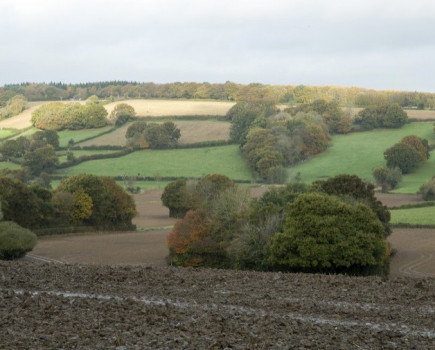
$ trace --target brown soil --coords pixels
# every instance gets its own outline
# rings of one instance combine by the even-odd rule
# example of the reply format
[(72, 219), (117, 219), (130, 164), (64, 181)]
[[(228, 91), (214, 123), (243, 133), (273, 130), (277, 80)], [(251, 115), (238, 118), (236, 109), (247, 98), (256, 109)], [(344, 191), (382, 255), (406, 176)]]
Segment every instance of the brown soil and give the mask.
[(380, 193), (376, 193), (376, 198), (382, 202), (382, 203), (388, 207), (392, 208), (393, 207), (399, 207), (403, 205), (414, 204), (416, 204), (424, 202), (421, 197), (420, 195), (414, 194), (396, 194)]
[(435, 279), (419, 279), (405, 278), (385, 280), (378, 278), (355, 278), (340, 276), (270, 273), (217, 270), (122, 266), (43, 264), (30, 264), (15, 262), (0, 262), (0, 336), (2, 347), (10, 349), (173, 349), (433, 349), (435, 345), (434, 315), (435, 311)]

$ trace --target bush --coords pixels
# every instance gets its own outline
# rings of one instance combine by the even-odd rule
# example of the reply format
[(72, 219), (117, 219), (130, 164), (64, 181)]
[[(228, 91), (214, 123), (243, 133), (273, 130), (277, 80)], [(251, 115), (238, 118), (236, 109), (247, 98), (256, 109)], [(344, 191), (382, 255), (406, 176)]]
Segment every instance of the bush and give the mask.
[(387, 163), (387, 167), (392, 168), (396, 167), (400, 168), (403, 174), (411, 173), (415, 168), (417, 168), (421, 161), (421, 157), (418, 151), (410, 145), (402, 143), (399, 143), (387, 149), (384, 153), (384, 157)]
[(384, 192), (396, 188), (402, 179), (402, 173), (401, 169), (397, 167), (393, 168), (387, 168), (382, 166), (376, 168), (371, 172), (375, 180), (378, 185), (382, 186), (382, 191)]
[(0, 223), (0, 259), (9, 260), (19, 258), (25, 255), (27, 252), (32, 250), (36, 243), (37, 239), (36, 235), (32, 232), (30, 230), (26, 229), (11, 221), (4, 221)]
[(430, 201), (435, 200), (435, 178), (432, 178), (432, 179), (428, 181), (420, 187), (418, 193), (422, 195), (422, 198), (426, 201)]

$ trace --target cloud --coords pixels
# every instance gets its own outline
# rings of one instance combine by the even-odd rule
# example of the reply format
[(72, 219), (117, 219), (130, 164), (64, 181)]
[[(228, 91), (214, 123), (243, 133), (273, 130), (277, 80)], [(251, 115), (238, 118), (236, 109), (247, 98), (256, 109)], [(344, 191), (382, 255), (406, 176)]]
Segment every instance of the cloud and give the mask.
[(55, 81), (76, 82), (114, 79), (163, 82), (172, 81), (199, 81), (222, 82), (229, 80), (246, 83), (253, 82), (288, 84), (328, 84), (433, 91), (431, 80), (435, 79), (435, 73), (428, 64), (435, 59), (432, 36), (435, 28), (435, 3), (425, 0), (416, 0), (412, 3), (386, 0), (323, 1), (319, 0), (267, 1), (223, 0), (219, 1), (179, 0), (142, 1), (48, 0), (41, 2), (21, 0), (3, 0), (0, 4), (0, 32), (5, 33), (0, 54), (0, 84), (27, 81)]

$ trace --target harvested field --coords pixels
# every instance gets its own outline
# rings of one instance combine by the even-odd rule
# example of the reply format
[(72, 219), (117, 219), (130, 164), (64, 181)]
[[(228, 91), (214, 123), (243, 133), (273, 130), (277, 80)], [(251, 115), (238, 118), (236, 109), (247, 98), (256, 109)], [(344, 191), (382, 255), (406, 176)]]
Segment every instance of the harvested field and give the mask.
[(37, 109), (38, 107), (47, 102), (32, 102), (30, 103), (29, 104), (29, 108), (26, 109), (21, 113), (13, 117), (3, 120), (0, 121), (0, 128), (23, 129), (32, 126), (31, 119), (31, 118), (33, 111)]
[(434, 349), (435, 279), (421, 279), (403, 278), (388, 280), (377, 278), (353, 278), (342, 276), (246, 272), (202, 269), (161, 268), (155, 267), (70, 265), (58, 264), (31, 264), (15, 262), (0, 262), (0, 312), (2, 345), (10, 349), (40, 348), (121, 349), (316, 349)]
[(105, 105), (105, 107), (110, 114), (117, 104), (124, 103), (131, 105), (135, 109), (136, 115), (141, 117), (150, 116), (158, 117), (167, 116), (224, 116), (227, 112), (236, 102), (230, 102), (202, 100), (151, 100), (139, 99), (137, 100), (127, 100), (115, 102)]
[(382, 202), (385, 205), (390, 208), (397, 207), (399, 207), (403, 205), (409, 205), (418, 204), (424, 202), (421, 197), (421, 195), (413, 194), (395, 194), (383, 193), (379, 192), (377, 193), (376, 194), (376, 198)]
[[(180, 130), (181, 134), (180, 143), (185, 144), (207, 141), (224, 140), (228, 140), (229, 138), (230, 123), (213, 121), (173, 121)], [(130, 124), (128, 124), (110, 133), (94, 139), (79, 143), (80, 146), (84, 146), (99, 145), (97, 146), (108, 145), (125, 146), (126, 142), (125, 134)]]
[[(426, 120), (435, 120), (435, 110), (426, 110), (408, 109), (410, 110), (404, 109), (407, 114), (409, 118), (423, 121)], [(355, 108), (344, 107), (343, 110), (346, 113), (350, 114), (351, 116), (355, 116), (358, 112), (362, 110), (364, 108), (354, 107)]]

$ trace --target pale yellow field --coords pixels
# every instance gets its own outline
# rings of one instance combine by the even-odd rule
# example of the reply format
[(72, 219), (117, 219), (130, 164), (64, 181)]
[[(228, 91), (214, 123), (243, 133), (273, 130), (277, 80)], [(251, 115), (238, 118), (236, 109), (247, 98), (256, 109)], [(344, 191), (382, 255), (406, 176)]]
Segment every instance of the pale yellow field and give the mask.
[[(208, 121), (175, 121), (176, 126), (180, 129), (181, 134), (180, 143), (185, 144), (207, 141), (224, 140), (228, 140), (229, 138), (230, 123), (226, 122)], [(99, 145), (97, 146), (109, 145), (124, 146), (126, 142), (125, 135), (128, 125), (126, 125), (111, 133), (79, 144), (80, 146), (84, 146)]]
[[(405, 110), (409, 118), (420, 120), (430, 120), (435, 119), (435, 110)], [(351, 116), (355, 116), (358, 112), (362, 110), (364, 108), (352, 108), (344, 107), (343, 109), (345, 113), (350, 113)]]
[(227, 112), (236, 102), (209, 101), (173, 100), (146, 100), (142, 99), (140, 100), (128, 100), (115, 102), (105, 105), (105, 106), (109, 113), (113, 110), (116, 105), (120, 103), (125, 103), (130, 105), (135, 109), (137, 116), (154, 116), (158, 117), (165, 116), (205, 116), (209, 115), (218, 116), (224, 116)]

